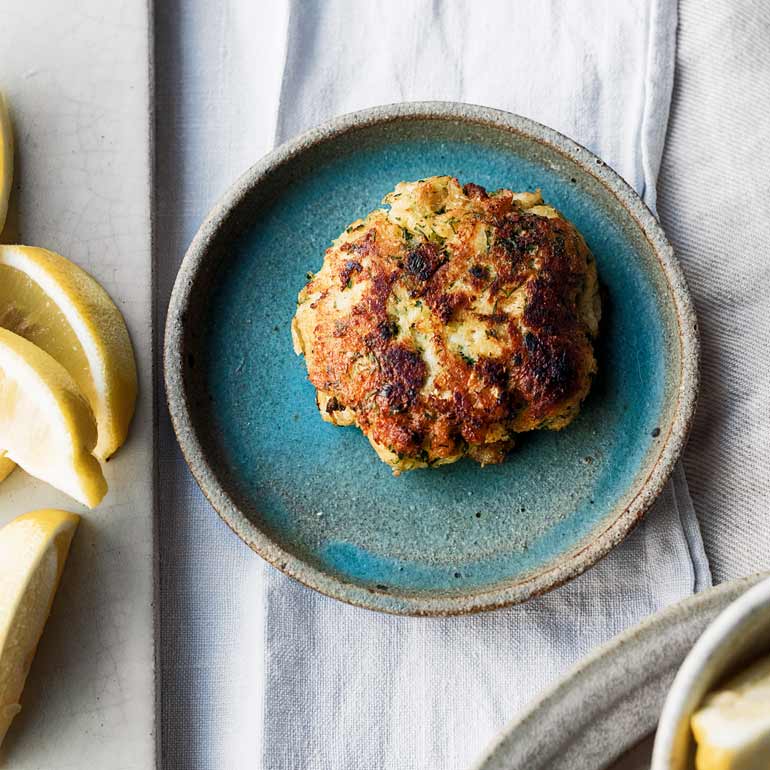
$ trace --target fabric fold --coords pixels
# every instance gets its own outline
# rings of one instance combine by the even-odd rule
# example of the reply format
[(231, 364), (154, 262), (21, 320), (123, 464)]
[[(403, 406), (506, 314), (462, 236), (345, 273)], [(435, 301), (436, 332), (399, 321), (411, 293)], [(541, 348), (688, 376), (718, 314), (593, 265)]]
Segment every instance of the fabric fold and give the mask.
[[(467, 768), (516, 712), (588, 651), (652, 613), (710, 584), (709, 572), (682, 469), (678, 465), (674, 478), (636, 531), (606, 559), (572, 583), (528, 604), (478, 616), (436, 619), (392, 618), (344, 605), (314, 593), (266, 567), (263, 767), (275, 768)], [(278, 143), (332, 116), (377, 104), (407, 100), (440, 99), (479, 103), (528, 116), (568, 134), (605, 159), (640, 192), (654, 211), (656, 182), (666, 131), (675, 57), (676, 2), (659, 0), (626, 4), (553, 2), (537, 6), (492, 2), (480, 14), (475, 3), (394, 2), (387, 7), (348, 0), (292, 3), (276, 139)]]
[[(343, 605), (306, 589), (265, 565), (218, 520), (183, 464), (165, 412), (159, 418), (161, 585), (161, 714), (163, 766), (286, 770), (457, 769), (469, 767), (521, 708), (591, 649), (647, 616), (709, 584), (709, 572), (681, 469), (639, 527), (602, 562), (572, 583), (525, 605), (471, 617), (429, 619), (389, 617)], [(158, 90), (156, 261), (159, 308), (165, 307), (181, 255), (205, 214), (235, 177), (267, 150), (273, 136), (278, 143), (334, 115), (378, 104), (408, 100), (460, 100), (517, 112), (570, 135), (606, 160), (654, 205), (655, 181), (665, 133), (674, 63), (675, 0), (522, 3), (420, 0), (295, 0), (261, 5), (231, 0), (213, 20), (208, 2), (171, 0), (156, 7)]]

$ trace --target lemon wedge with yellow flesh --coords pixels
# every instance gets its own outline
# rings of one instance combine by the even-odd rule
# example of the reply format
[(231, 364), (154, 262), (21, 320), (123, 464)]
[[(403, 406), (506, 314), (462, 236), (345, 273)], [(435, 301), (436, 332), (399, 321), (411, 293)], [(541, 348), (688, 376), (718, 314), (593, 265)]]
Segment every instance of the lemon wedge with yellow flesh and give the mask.
[[(7, 106), (4, 96), (0, 91), (0, 234), (3, 231), (7, 214), (13, 176), (13, 138)], [(0, 452), (0, 483), (12, 472), (16, 465)]]
[(27, 675), (52, 604), (79, 519), (78, 515), (58, 510), (40, 510), (17, 517), (0, 530), (0, 744), (14, 716), (21, 710), (20, 699)]
[(95, 507), (106, 493), (107, 487), (99, 462), (92, 454), (96, 441), (96, 425), (90, 407), (71, 376), (54, 358), (31, 342), (5, 329), (0, 328), (0, 446), (4, 447), (8, 457), (30, 474), (47, 482), (89, 507)]
[[(8, 110), (4, 96), (0, 91), (0, 233), (2, 233), (6, 219), (13, 176), (13, 138)], [(0, 454), (0, 483), (8, 476), (15, 467), (15, 463)]]
[(4, 96), (0, 91), (0, 233), (4, 229), (13, 177), (13, 138), (9, 114)]
[(17, 465), (11, 460), (4, 455), (0, 455), (0, 482), (6, 479), (14, 469)]
[(0, 326), (23, 336), (51, 355), (69, 372), (90, 404), (98, 426), (98, 439), (94, 454), (101, 459), (109, 458), (125, 440), (134, 411), (137, 391), (137, 376), (133, 350), (123, 317), (105, 290), (88, 274), (66, 258), (45, 249), (25, 246), (0, 245)]
[(696, 770), (770, 770), (770, 656), (753, 665), (706, 698), (703, 705), (692, 717), (691, 726), (697, 743)]

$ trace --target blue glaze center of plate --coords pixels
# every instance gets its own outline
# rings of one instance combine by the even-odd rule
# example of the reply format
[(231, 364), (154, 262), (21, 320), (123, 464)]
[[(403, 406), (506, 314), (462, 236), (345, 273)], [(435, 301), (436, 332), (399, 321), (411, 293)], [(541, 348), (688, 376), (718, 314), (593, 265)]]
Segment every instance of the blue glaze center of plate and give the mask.
[[(387, 139), (327, 158), (278, 190), (229, 249), (212, 287), (207, 318), (204, 369), (210, 400), (210, 431), (253, 521), (286, 549), (324, 571), (354, 583), (417, 595), (448, 595), (492, 587), (543, 568), (585, 541), (596, 527), (607, 521), (637, 476), (663, 417), (667, 372), (665, 318), (659, 291), (635, 250), (640, 246), (579, 182), (553, 166), (500, 145), (463, 140)], [(598, 346), (600, 373), (579, 417), (565, 431), (524, 434), (504, 465), (481, 468), (469, 459), (436, 469), (413, 471), (394, 478), (357, 428), (339, 428), (321, 421), (303, 360), (292, 351), (290, 328), (297, 295), (309, 271), (317, 272), (330, 242), (354, 219), (365, 216), (399, 180), (411, 180), (445, 173), (495, 189), (531, 190), (540, 187), (545, 197), (579, 227), (596, 257), (601, 281), (606, 291), (602, 336)]]

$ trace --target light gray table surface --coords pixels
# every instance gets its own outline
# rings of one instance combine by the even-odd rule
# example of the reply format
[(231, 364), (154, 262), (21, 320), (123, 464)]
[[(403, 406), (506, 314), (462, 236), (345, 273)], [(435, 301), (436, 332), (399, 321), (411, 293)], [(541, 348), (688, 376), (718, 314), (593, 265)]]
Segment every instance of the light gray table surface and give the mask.
[(48, 622), (24, 689), (21, 709), (0, 749), (0, 767), (16, 770), (66, 770), (107, 767), (117, 770), (147, 770), (155, 759), (153, 444), (151, 285), (150, 12), (146, 2), (116, 3), (93, 0), (67, 4), (42, 0), (0, 0), (0, 87), (8, 101), (15, 142), (14, 175), (8, 222), (0, 241), (49, 248), (78, 263), (105, 287), (123, 314), (133, 341), (139, 376), (139, 400), (127, 442), (103, 469), (110, 489), (98, 508), (90, 511), (65, 494), (17, 469), (3, 483), (0, 498), (0, 528), (17, 515), (42, 508), (62, 508), (82, 515)]

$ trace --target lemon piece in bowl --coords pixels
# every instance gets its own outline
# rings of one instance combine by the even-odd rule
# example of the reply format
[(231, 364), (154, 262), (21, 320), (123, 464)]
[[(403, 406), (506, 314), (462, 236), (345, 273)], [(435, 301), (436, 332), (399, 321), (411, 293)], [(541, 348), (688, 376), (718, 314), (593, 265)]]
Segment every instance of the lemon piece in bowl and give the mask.
[(40, 510), (17, 517), (0, 530), (0, 744), (13, 718), (20, 710), (19, 702), (26, 678), (53, 601), (79, 519), (78, 515), (58, 510)]
[(5, 329), (0, 328), (0, 446), (4, 446), (8, 458), (19, 465), (30, 474), (47, 482), (89, 507), (96, 507), (108, 488), (99, 463), (92, 453), (97, 437), (95, 420), (88, 403), (71, 376), (54, 358), (31, 342)]
[(69, 260), (56, 253), (37, 247), (0, 245), (0, 326), (21, 335), (47, 352), (69, 372), (91, 405), (98, 428), (98, 439), (94, 454), (101, 459), (108, 459), (125, 440), (134, 411), (137, 391), (137, 376), (133, 350), (123, 317), (105, 290), (88, 274)]
[(770, 656), (753, 665), (706, 698), (702, 707), (692, 716), (691, 725), (697, 744), (696, 770), (768, 770), (770, 766)]
[(4, 96), (0, 91), (0, 233), (4, 229), (13, 177), (13, 138), (9, 114)]

